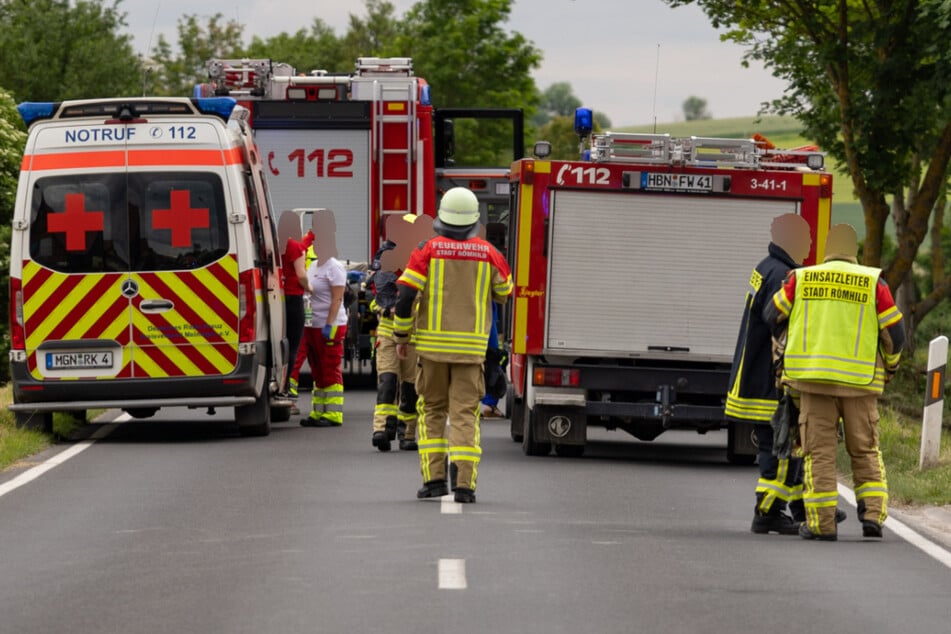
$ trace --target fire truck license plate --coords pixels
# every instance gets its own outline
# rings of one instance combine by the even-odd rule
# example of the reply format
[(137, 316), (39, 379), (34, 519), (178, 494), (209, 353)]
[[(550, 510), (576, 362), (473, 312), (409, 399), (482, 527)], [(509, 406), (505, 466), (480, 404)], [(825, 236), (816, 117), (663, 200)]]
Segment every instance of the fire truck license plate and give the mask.
[(646, 172), (646, 182), (644, 185), (644, 189), (656, 189), (680, 191), (701, 191), (705, 192), (712, 191), (713, 187), (713, 177), (710, 175), (680, 174)]
[(103, 368), (111, 368), (113, 364), (113, 352), (109, 351), (94, 351), (92, 352), (52, 352), (46, 353), (46, 369), (51, 370), (78, 369)]

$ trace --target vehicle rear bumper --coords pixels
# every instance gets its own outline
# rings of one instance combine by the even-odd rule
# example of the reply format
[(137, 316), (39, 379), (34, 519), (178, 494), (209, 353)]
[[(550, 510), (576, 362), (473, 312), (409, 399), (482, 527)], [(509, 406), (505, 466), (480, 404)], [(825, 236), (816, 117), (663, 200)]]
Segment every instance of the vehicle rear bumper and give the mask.
[(122, 409), (174, 407), (205, 407), (247, 405), (255, 402), (264, 383), (263, 378), (266, 368), (256, 356), (239, 356), (237, 366), (231, 374), (220, 376), (200, 376), (167, 378), (82, 380), (37, 380), (29, 372), (25, 362), (11, 362), (11, 376), (13, 381), (14, 403), (9, 406), (10, 411), (58, 411), (117, 408)]

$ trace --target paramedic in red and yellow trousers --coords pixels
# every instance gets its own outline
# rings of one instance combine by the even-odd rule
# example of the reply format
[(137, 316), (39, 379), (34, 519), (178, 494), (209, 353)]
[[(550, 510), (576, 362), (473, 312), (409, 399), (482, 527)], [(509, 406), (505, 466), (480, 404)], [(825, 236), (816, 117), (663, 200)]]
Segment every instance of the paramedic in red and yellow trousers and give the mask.
[(800, 393), (799, 430), (804, 462), (804, 497), (806, 521), (798, 527), (802, 539), (837, 540), (835, 514), (837, 505), (836, 450), (839, 418), (843, 423), (845, 446), (850, 457), (857, 509), (865, 538), (880, 538), (887, 513), (887, 487), (884, 464), (878, 442), (878, 399), (888, 378), (897, 370), (905, 337), (902, 316), (879, 269), (857, 264), (858, 243), (854, 228), (840, 223), (829, 230), (823, 264), (793, 270), (764, 315), (777, 335), (786, 324), (786, 340), (783, 358), (783, 382)]
[(325, 251), (317, 248), (317, 258), (308, 269), (307, 274), (312, 290), (310, 298), (311, 310), (311, 326), (304, 329), (304, 339), (316, 357), (311, 369), (313, 377), (312, 410), (308, 417), (301, 420), (301, 426), (328, 427), (340, 427), (343, 423), (344, 390), (342, 371), (343, 344), (346, 333), (347, 315), (343, 302), (347, 273), (343, 264), (334, 257), (324, 255)]
[(779, 403), (779, 398), (773, 366), (773, 348), (771, 330), (763, 318), (763, 308), (772, 302), (773, 295), (780, 289), (788, 272), (800, 266), (809, 253), (811, 244), (810, 228), (806, 220), (793, 212), (773, 218), (770, 231), (771, 240), (767, 248), (768, 255), (756, 265), (751, 274), (733, 361), (725, 411), (726, 418), (731, 421), (754, 424), (758, 448), (759, 477), (755, 490), (756, 499), (751, 531), (757, 534), (775, 533), (793, 535), (798, 534), (798, 522), (784, 512), (786, 508), (802, 508), (801, 458), (778, 458), (773, 455), (773, 431), (770, 420)]
[[(458, 186), (443, 194), (433, 227), (437, 234), (414, 250), (399, 281), (399, 295), (395, 309), (394, 332), (399, 357), (406, 358), (408, 338), (414, 334), (419, 362), (416, 379), (420, 465), (424, 484), (417, 494), (418, 498), (439, 497), (448, 494), (446, 467), (447, 452), (455, 475), (454, 500), (460, 503), (474, 503), (480, 457), (480, 404), (484, 391), (483, 364), (492, 321), (491, 302), (504, 302), (512, 292), (513, 286), (510, 270), (502, 254), (487, 241), (477, 236), (480, 217), (478, 200), (470, 190)], [(420, 300), (414, 312), (417, 293)], [(445, 434), (449, 422), (448, 440)]]

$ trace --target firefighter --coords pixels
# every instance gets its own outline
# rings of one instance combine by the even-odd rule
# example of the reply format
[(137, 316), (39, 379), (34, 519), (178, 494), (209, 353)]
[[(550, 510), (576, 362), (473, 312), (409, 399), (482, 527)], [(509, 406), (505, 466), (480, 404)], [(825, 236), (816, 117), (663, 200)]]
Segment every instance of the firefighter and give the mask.
[(898, 367), (905, 337), (902, 316), (886, 283), (881, 278), (881, 269), (857, 265), (858, 240), (852, 225), (837, 224), (828, 231), (824, 263), (792, 271), (782, 288), (776, 292), (764, 315), (778, 339), (785, 325), (782, 380), (800, 394), (799, 432), (804, 463), (804, 492), (805, 520), (797, 530), (803, 539), (833, 541), (837, 539), (835, 513), (837, 506), (836, 451), (840, 418), (847, 451), (850, 457), (857, 509), (864, 538), (882, 538), (882, 525), (887, 516), (887, 488), (884, 464), (878, 444), (878, 396)]
[(382, 452), (390, 451), (392, 440), (397, 439), (400, 450), (417, 450), (417, 444), (415, 439), (417, 418), (416, 407), (417, 396), (415, 388), (416, 356), (412, 345), (406, 359), (397, 357), (396, 344), (393, 338), (393, 311), (397, 295), (396, 281), (398, 276), (394, 271), (374, 271), (371, 280), (375, 295), (370, 307), (378, 316), (375, 347), (377, 379), (377, 397), (373, 421), (372, 445)]
[(773, 349), (770, 329), (763, 319), (762, 311), (782, 284), (789, 270), (799, 267), (810, 252), (811, 240), (809, 225), (800, 215), (789, 213), (774, 218), (771, 224), (771, 240), (767, 247), (768, 255), (756, 265), (751, 275), (733, 361), (725, 411), (726, 419), (735, 422), (755, 424), (758, 449), (759, 478), (755, 490), (756, 499), (751, 531), (758, 534), (775, 533), (793, 535), (798, 534), (798, 523), (783, 511), (802, 506), (801, 459), (779, 459), (773, 455), (773, 431), (769, 421), (779, 402), (772, 357)]
[(413, 251), (399, 281), (399, 294), (395, 311), (394, 336), (400, 358), (407, 358), (409, 337), (415, 335), (418, 364), (416, 379), (420, 467), (424, 483), (417, 493), (418, 499), (448, 495), (446, 464), (447, 453), (451, 466), (455, 502), (474, 503), (480, 456), (480, 402), (484, 392), (483, 365), (492, 319), (491, 301), (504, 302), (512, 292), (513, 284), (509, 268), (501, 253), (487, 241), (477, 236), (480, 217), (478, 199), (468, 188), (455, 187), (443, 194), (433, 226), (437, 235), (421, 244)]

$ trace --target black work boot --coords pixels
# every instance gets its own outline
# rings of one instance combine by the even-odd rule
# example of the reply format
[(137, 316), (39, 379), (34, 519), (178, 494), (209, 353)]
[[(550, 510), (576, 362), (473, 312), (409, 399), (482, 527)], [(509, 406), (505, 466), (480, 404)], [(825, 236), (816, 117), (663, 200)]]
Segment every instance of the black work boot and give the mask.
[(398, 420), (396, 416), (389, 416), (386, 418), (385, 427), (387, 436), (390, 441), (397, 439)]
[(764, 514), (757, 510), (754, 515), (751, 527), (751, 532), (755, 534), (761, 534), (776, 533), (782, 535), (794, 535), (798, 534), (799, 526), (792, 518), (784, 513), (779, 508), (775, 508)]
[(837, 508), (835, 514), (835, 521), (837, 525), (843, 522), (847, 519), (847, 513), (843, 510)]
[[(793, 519), (796, 523), (801, 523), (805, 521), (805, 515), (804, 504), (800, 499), (789, 504), (789, 509), (792, 515)], [(836, 509), (835, 518), (836, 524), (839, 524), (843, 522), (847, 519), (847, 513), (843, 510), (838, 508)]]
[(417, 498), (420, 499), (441, 497), (449, 494), (449, 490), (445, 480), (434, 480), (425, 483), (417, 492)]
[(837, 541), (837, 534), (834, 533), (830, 534), (820, 534), (814, 533), (809, 529), (805, 523), (799, 525), (798, 533), (801, 538), (807, 540), (832, 541)]
[(476, 503), (476, 497), (473, 490), (459, 487), (454, 490), (454, 501), (457, 503)]
[(862, 528), (863, 538), (873, 538), (880, 539), (883, 537), (882, 530), (882, 525), (872, 520), (868, 520), (862, 519)]
[(390, 451), (391, 447), (390, 439), (389, 439), (384, 431), (374, 431), (372, 437), (372, 442), (373, 446), (378, 448), (382, 452), (386, 452)]
[(404, 437), (399, 439), (399, 449), (403, 451), (416, 451), (418, 448), (417, 442), (411, 438), (406, 438)]

